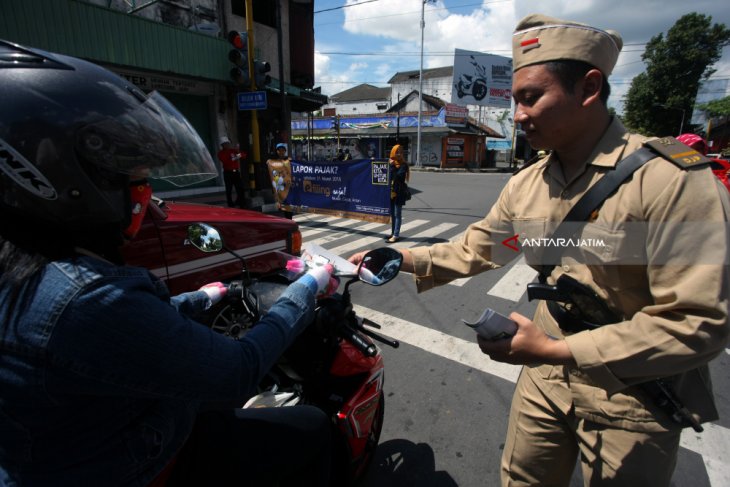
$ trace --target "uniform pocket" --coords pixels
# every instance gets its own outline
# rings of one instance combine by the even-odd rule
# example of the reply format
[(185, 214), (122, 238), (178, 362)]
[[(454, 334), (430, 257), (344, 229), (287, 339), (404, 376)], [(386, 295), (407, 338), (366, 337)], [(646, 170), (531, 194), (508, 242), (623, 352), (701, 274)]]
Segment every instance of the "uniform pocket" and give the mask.
[(512, 223), (518, 242), (513, 243), (519, 246), (520, 250), (524, 253), (526, 263), (534, 267), (543, 265), (542, 258), (545, 250), (544, 241), (547, 237), (546, 232), (547, 227), (545, 218), (514, 218)]

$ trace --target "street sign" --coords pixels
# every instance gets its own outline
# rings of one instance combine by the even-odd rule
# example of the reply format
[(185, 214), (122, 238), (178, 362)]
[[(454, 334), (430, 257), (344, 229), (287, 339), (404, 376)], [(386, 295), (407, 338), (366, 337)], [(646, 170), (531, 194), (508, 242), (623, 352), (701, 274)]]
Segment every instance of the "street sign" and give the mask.
[(267, 108), (267, 95), (266, 91), (256, 91), (252, 92), (240, 92), (237, 94), (238, 106), (238, 111), (247, 110), (258, 110)]

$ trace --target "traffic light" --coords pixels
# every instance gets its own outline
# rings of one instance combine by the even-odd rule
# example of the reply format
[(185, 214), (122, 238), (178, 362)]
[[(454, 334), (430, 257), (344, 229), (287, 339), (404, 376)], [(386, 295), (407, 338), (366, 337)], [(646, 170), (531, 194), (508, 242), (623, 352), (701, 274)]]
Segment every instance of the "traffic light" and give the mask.
[(246, 32), (230, 31), (228, 34), (228, 41), (234, 47), (229, 52), (228, 58), (236, 67), (232, 68), (230, 72), (230, 76), (234, 83), (241, 85), (246, 85), (250, 84), (248, 53), (248, 40)]
[(254, 78), (257, 88), (263, 88), (271, 82), (271, 77), (267, 74), (271, 69), (270, 63), (266, 62), (267, 61), (254, 60)]

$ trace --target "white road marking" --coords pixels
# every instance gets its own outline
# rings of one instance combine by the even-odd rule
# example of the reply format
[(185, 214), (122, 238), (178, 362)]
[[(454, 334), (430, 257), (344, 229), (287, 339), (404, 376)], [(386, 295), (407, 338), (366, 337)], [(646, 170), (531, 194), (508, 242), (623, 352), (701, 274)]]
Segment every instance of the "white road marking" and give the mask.
[(509, 270), (488, 292), (489, 295), (516, 302), (524, 295), (528, 283), (532, 282), (538, 273), (532, 268), (525, 264), (524, 256), (521, 256), (512, 266)]
[(324, 227), (318, 227), (300, 231), (303, 238), (308, 238), (315, 235), (337, 229), (345, 229), (358, 223), (359, 221), (350, 219), (343, 222), (335, 222), (331, 223)]
[[(346, 244), (340, 245), (340, 246), (328, 249), (338, 255), (345, 257), (349, 256), (350, 253), (357, 249), (378, 241), (383, 242), (384, 236), (375, 236), (371, 237), (365, 237)], [(413, 228), (429, 223), (427, 220), (414, 220), (402, 224), (401, 231), (407, 231)]]
[(389, 337), (467, 366), (490, 374), (512, 382), (516, 381), (521, 367), (502, 363), (491, 360), (487, 355), (483, 354), (476, 343), (476, 338), (472, 341), (465, 340), (410, 322), (373, 310), (354, 304), (354, 311), (360, 316), (373, 321), (382, 327), (378, 332)]
[(413, 247), (421, 244), (417, 239), (423, 239), (432, 238), (437, 236), (459, 225), (455, 223), (442, 223), (435, 226), (414, 235), (406, 237), (409, 239), (413, 239), (417, 241), (412, 242), (410, 241), (399, 244), (394, 245), (394, 247), (399, 248), (404, 248)]
[[(354, 305), (355, 312), (359, 315), (381, 325), (380, 333), (391, 338), (480, 371), (484, 372), (514, 383), (518, 377), (521, 367), (493, 361), (478, 348), (476, 341), (468, 341), (358, 305)], [(730, 485), (730, 465), (726, 458), (727, 453), (730, 449), (730, 429), (713, 423), (705, 423), (703, 433), (695, 433), (691, 428), (684, 428), (681, 437), (681, 446), (702, 456), (710, 483), (713, 487), (724, 487)]]

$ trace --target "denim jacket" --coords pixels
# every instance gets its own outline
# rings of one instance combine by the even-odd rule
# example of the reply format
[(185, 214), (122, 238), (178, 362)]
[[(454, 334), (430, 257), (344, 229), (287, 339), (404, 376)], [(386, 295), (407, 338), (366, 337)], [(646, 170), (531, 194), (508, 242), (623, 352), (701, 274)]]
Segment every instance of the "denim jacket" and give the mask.
[(242, 400), (253, 392), (259, 380), (313, 316), (314, 300), (311, 292), (304, 284), (293, 282), (267, 314), (241, 341), (230, 340), (193, 321), (190, 317), (210, 304), (205, 293), (197, 291), (170, 298), (165, 285), (144, 269), (117, 266), (91, 256), (81, 256), (52, 263), (22, 287), (19, 298), (11, 301), (9, 289), (0, 289), (0, 486), (114, 486), (118, 485), (145, 486), (162, 470), (186, 441), (200, 406), (206, 402)]

